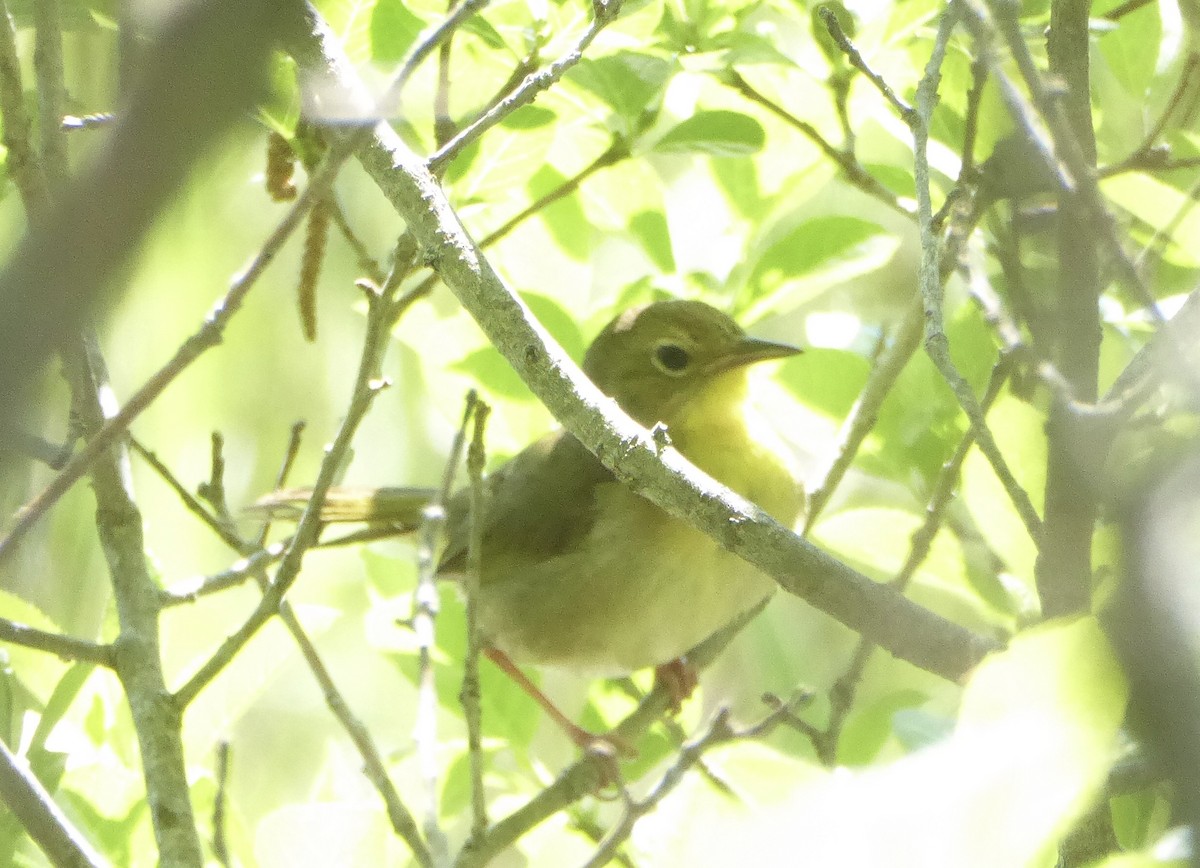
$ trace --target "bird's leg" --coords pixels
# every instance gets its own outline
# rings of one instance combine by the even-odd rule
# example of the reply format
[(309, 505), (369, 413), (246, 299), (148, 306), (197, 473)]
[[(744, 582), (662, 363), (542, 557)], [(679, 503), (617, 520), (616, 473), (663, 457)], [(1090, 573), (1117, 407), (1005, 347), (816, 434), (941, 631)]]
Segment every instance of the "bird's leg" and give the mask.
[(655, 679), (656, 685), (661, 684), (666, 691), (671, 703), (670, 708), (673, 713), (678, 713), (681, 708), (683, 701), (690, 697), (698, 685), (698, 673), (696, 667), (683, 656), (655, 668)]
[(582, 728), (565, 716), (552, 702), (503, 651), (491, 647), (484, 649), (485, 655), (517, 684), (528, 695), (541, 706), (579, 748), (585, 751), (594, 751), (597, 746), (609, 746), (625, 756), (633, 756), (637, 753), (628, 743), (613, 734), (597, 735)]

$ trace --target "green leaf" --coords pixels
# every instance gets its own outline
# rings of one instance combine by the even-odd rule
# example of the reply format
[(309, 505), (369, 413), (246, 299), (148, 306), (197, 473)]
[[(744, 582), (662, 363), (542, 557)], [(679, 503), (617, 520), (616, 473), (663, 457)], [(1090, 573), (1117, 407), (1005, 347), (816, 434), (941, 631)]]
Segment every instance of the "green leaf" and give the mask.
[(589, 91), (606, 103), (624, 123), (619, 126), (627, 133), (637, 129), (642, 115), (651, 109), (657, 107), (670, 77), (676, 67), (674, 63), (657, 56), (631, 52), (619, 52), (614, 54), (594, 59), (586, 58), (568, 72), (566, 78)]
[(859, 395), (870, 371), (870, 363), (859, 354), (851, 351), (816, 347), (805, 349), (801, 364), (783, 366), (780, 376), (785, 385), (806, 405), (835, 419), (845, 419)]
[(1172, 230), (1164, 235), (1167, 244), (1164, 249), (1165, 258), (1178, 265), (1193, 269), (1200, 264), (1200, 216), (1189, 193), (1175, 188), (1161, 180), (1146, 174), (1130, 173), (1106, 179), (1101, 185), (1104, 194), (1114, 202), (1157, 230)]
[(630, 222), (630, 229), (648, 255), (660, 271), (669, 273), (675, 271), (676, 267), (672, 249), (669, 226), (663, 212), (655, 210), (646, 210), (635, 214)]
[(1137, 9), (1121, 17), (1119, 24), (1098, 38), (1098, 47), (1111, 72), (1133, 98), (1140, 99), (1145, 95), (1155, 76), (1162, 36), (1162, 22), (1156, 6), (1150, 6)]
[(765, 233), (748, 258), (751, 265), (747, 284), (749, 305), (746, 315), (753, 320), (772, 312), (785, 312), (831, 293), (842, 293), (846, 286), (870, 274), (885, 268), (894, 260), (901, 243), (898, 237), (875, 222), (847, 216), (828, 216), (805, 221), (795, 226), (783, 225)]
[[(1034, 564), (1037, 554), (1036, 548), (1009, 497), (986, 457), (975, 446), (968, 455), (963, 466), (960, 489), (962, 498), (984, 538), (1005, 561), (1008, 571), (1032, 588), (1034, 584)], [(997, 400), (987, 415), (988, 423), (1017, 482), (1029, 495), (1036, 510), (1045, 484), (1046, 446), (1043, 418), (1036, 409), (1006, 393)]]
[(765, 141), (765, 133), (760, 123), (748, 115), (726, 110), (712, 110), (699, 112), (676, 126), (654, 144), (653, 150), (662, 153), (700, 153), (715, 157), (732, 157), (749, 155), (761, 150)]
[(884, 228), (875, 222), (847, 216), (837, 215), (806, 220), (773, 241), (761, 256), (754, 275), (760, 276), (765, 272), (776, 270), (787, 276), (795, 276), (814, 270), (819, 264), (856, 252), (864, 242), (885, 232)]
[[(489, 345), (471, 353), (449, 366), (453, 369), (469, 374), (487, 391), (506, 398), (527, 398), (529, 394), (528, 388), (505, 358), (493, 346)], [(544, 296), (530, 293), (520, 295), (537, 318), (572, 358), (581, 359), (584, 351), (584, 340), (573, 317), (554, 301)]]
[(424, 20), (414, 14), (401, 0), (377, 0), (371, 14), (369, 33), (373, 60), (379, 63), (394, 63), (404, 60), (409, 49), (425, 26)]
[[(586, 261), (592, 249), (593, 229), (584, 212), (578, 196), (574, 192), (554, 200), (540, 210), (539, 215), (546, 228), (562, 250), (569, 256), (578, 261)], [(548, 163), (542, 165), (531, 178), (528, 186), (531, 199), (536, 200), (564, 187), (569, 179)]]
[(498, 31), (484, 18), (478, 15), (472, 15), (463, 24), (461, 29), (474, 35), (480, 39), (490, 48), (494, 50), (505, 48), (505, 41)]
[(927, 701), (928, 697), (920, 691), (909, 689), (889, 693), (871, 702), (858, 704), (847, 720), (838, 743), (838, 762), (850, 766), (866, 764), (875, 758), (893, 732), (893, 721), (899, 711), (918, 707)]
[(47, 702), (31, 741), (31, 748), (43, 748), (46, 740), (53, 729), (66, 713), (96, 665), (89, 663), (74, 663), (59, 681)]
[(523, 106), (515, 111), (502, 121), (502, 125), (512, 129), (523, 130), (535, 129), (551, 125), (558, 119), (555, 111), (539, 106), (530, 104)]

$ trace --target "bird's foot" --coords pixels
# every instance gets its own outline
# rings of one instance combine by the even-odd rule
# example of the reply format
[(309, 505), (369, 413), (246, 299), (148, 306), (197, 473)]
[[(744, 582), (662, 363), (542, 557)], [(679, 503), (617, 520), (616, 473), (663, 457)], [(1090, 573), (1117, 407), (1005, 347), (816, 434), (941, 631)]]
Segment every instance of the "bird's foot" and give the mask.
[(661, 665), (655, 668), (655, 686), (661, 685), (668, 695), (672, 713), (678, 713), (684, 701), (690, 697), (698, 685), (698, 670), (685, 658), (681, 657)]
[(494, 648), (487, 648), (484, 653), (545, 711), (574, 743), (583, 751), (592, 754), (608, 754), (614, 757), (620, 756), (630, 758), (638, 756), (636, 748), (624, 739), (614, 733), (596, 734), (582, 728), (569, 719), (511, 660), (504, 652)]

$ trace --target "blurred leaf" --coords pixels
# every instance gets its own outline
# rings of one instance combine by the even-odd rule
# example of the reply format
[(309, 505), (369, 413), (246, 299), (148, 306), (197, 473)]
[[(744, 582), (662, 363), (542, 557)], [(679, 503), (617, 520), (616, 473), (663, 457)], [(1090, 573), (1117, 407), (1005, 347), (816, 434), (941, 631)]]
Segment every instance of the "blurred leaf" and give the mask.
[(102, 804), (107, 808), (112, 809), (112, 803), (105, 800), (104, 791), (88, 794), (91, 798), (68, 789), (60, 792), (59, 796), (69, 807), (69, 813), (79, 824), (89, 839), (111, 858), (113, 865), (135, 865), (140, 861), (133, 858), (134, 833), (140, 823), (144, 822), (149, 812), (148, 802), (143, 798), (132, 801), (124, 815), (110, 817), (100, 812), (96, 806)]
[(555, 111), (531, 104), (523, 106), (509, 115), (502, 121), (503, 125), (513, 129), (524, 130), (535, 129), (551, 125), (559, 119)]
[(477, 139), (461, 149), (450, 162), (444, 174), (445, 183), (451, 186), (465, 178), (468, 174), (482, 150), (481, 140)]
[[(991, 465), (976, 446), (969, 453), (962, 469), (961, 496), (981, 532), (993, 549), (1006, 563), (1010, 572), (1021, 578), (1029, 588), (1034, 587), (1034, 565), (1037, 553), (1036, 548)], [(1042, 416), (1031, 406), (1006, 393), (995, 403), (988, 415), (988, 423), (1002, 449), (1008, 466), (1037, 509), (1045, 483), (1046, 442)]]
[(57, 790), (66, 768), (68, 757), (67, 752), (49, 751), (40, 747), (31, 747), (26, 756), (29, 766), (38, 780), (49, 793), (54, 794)]
[(30, 743), (31, 748), (43, 748), (46, 740), (54, 728), (66, 713), (93, 670), (94, 664), (77, 662), (70, 667), (56, 686), (47, 702)]
[(84, 718), (84, 730), (94, 745), (99, 745), (104, 743), (107, 732), (107, 724), (104, 703), (100, 695), (96, 693)]
[(287, 805), (268, 814), (259, 824), (255, 838), (254, 857), (261, 868), (291, 868), (298, 865), (389, 865), (387, 841), (391, 834), (381, 807), (368, 802), (330, 801), (315, 801), (305, 804)]
[(805, 864), (914, 866), (959, 865), (986, 868), (1054, 864), (1055, 846), (1103, 781), (1124, 709), (1124, 691), (1119, 672), (1094, 620), (1086, 619), (1019, 637), (1009, 651), (989, 657), (968, 685), (963, 724), (942, 740), (901, 760), (860, 770), (827, 771), (750, 742), (708, 753), (705, 760), (741, 795), (736, 801), (717, 793), (698, 776), (690, 776), (633, 830), (634, 855), (660, 867), (741, 864), (750, 856), (757, 867), (795, 865), (797, 842), (802, 842)]
[[(577, 195), (573, 193), (557, 199), (541, 209), (539, 216), (552, 237), (568, 255), (577, 260), (586, 260), (592, 247), (593, 229), (584, 212)], [(548, 163), (538, 169), (529, 182), (530, 199), (535, 201), (552, 192), (561, 189), (568, 179)]]
[(1096, 41), (1109, 69), (1134, 99), (1143, 99), (1156, 74), (1160, 45), (1163, 36), (1161, 19), (1157, 8), (1152, 4), (1122, 16), (1118, 25), (1102, 35)]
[(410, 10), (403, 0), (377, 0), (371, 13), (369, 31), (372, 57), (375, 62), (383, 64), (400, 62), (406, 58), (409, 49), (424, 28), (425, 22)]
[(803, 404), (822, 412), (834, 419), (842, 419), (846, 417), (860, 393), (869, 373), (870, 363), (859, 354), (850, 351), (813, 347), (804, 349), (803, 364), (783, 366), (781, 379)]
[(528, 396), (528, 388), (504, 357), (493, 347), (489, 346), (470, 353), (452, 365), (453, 369), (470, 375), (484, 391), (491, 394), (511, 398)]
[(1194, 269), (1200, 262), (1200, 210), (1187, 192), (1179, 190), (1157, 178), (1146, 174), (1128, 173), (1109, 178), (1102, 182), (1102, 190), (1112, 201), (1157, 230), (1172, 229), (1165, 237), (1167, 243), (1163, 250), (1164, 256), (1175, 264)]
[(727, 198), (741, 217), (756, 220), (766, 211), (766, 203), (759, 180), (756, 162), (752, 159), (725, 159), (712, 162), (713, 174)]
[(672, 250), (669, 226), (662, 211), (648, 210), (635, 214), (630, 221), (630, 229), (659, 270), (669, 273), (675, 270), (675, 263)]
[(639, 128), (644, 114), (657, 108), (668, 81), (675, 68), (675, 64), (658, 56), (641, 53), (624, 51), (598, 58), (585, 58), (566, 74), (566, 79), (586, 89), (606, 103), (621, 121), (616, 128), (628, 136)]
[(917, 707), (927, 701), (927, 695), (913, 689), (887, 693), (871, 702), (858, 704), (847, 719), (838, 742), (838, 763), (850, 766), (864, 765), (874, 759), (893, 732), (893, 723), (897, 712)]
[(11, 746), (19, 743), (16, 727), (19, 719), (16, 692), (16, 677), (11, 667), (9, 657), (5, 649), (0, 648), (0, 737)]
[(1121, 847), (1127, 850), (1135, 850), (1147, 846), (1156, 838), (1165, 832), (1171, 820), (1171, 807), (1168, 799), (1164, 797), (1163, 787), (1155, 786), (1138, 793), (1113, 796), (1110, 800), (1114, 832)]
[(769, 270), (778, 270), (788, 276), (800, 275), (815, 268), (819, 264), (854, 251), (863, 242), (886, 231), (877, 223), (857, 218), (838, 215), (807, 220), (773, 241), (759, 257), (755, 272), (758, 276)]
[(472, 15), (463, 22), (462, 29), (478, 37), (490, 48), (494, 50), (504, 49), (506, 44), (499, 32), (483, 17), (479, 15)]
[(700, 111), (673, 128), (653, 145), (653, 150), (660, 153), (700, 153), (715, 157), (729, 157), (744, 156), (761, 150), (765, 140), (765, 132), (758, 121), (745, 114), (723, 110)]
[[(503, 356), (494, 347), (490, 346), (474, 351), (450, 366), (454, 369), (469, 374), (486, 390), (504, 397), (527, 397), (530, 391)], [(572, 358), (581, 359), (584, 351), (584, 340), (574, 319), (559, 304), (548, 297), (532, 293), (521, 293), (522, 298), (542, 324)]]
[(894, 733), (897, 739), (908, 749), (914, 751), (932, 746), (949, 736), (953, 729), (954, 721), (945, 716), (932, 713), (921, 708), (903, 708), (897, 710), (893, 719)]

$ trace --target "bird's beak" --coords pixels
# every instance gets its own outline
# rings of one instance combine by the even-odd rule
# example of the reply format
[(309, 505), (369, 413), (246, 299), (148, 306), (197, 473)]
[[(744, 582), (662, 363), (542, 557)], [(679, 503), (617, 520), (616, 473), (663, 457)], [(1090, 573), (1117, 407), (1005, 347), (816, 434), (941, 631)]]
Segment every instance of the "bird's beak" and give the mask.
[(713, 373), (751, 365), (759, 362), (790, 357), (804, 352), (800, 347), (753, 338), (746, 336), (713, 362)]

